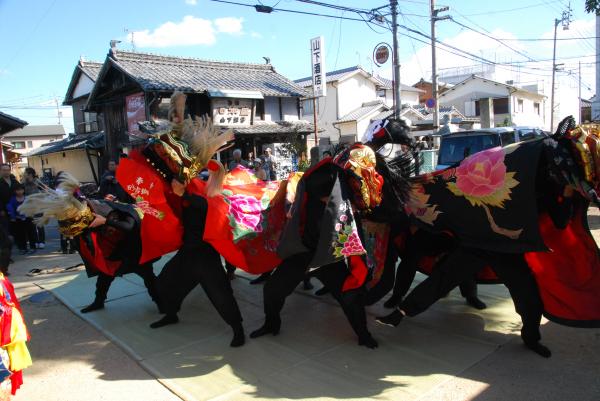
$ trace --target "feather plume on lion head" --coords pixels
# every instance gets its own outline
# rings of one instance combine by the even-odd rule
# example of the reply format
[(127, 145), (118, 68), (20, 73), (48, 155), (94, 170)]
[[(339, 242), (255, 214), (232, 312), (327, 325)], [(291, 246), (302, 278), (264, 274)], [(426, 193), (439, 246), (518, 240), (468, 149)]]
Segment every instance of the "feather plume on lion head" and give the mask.
[(57, 179), (58, 184), (56, 189), (45, 188), (42, 192), (28, 196), (23, 203), (17, 210), (26, 216), (34, 218), (35, 223), (40, 226), (48, 223), (50, 219), (54, 218), (58, 220), (59, 224), (59, 230), (64, 236), (73, 237), (81, 233), (93, 221), (94, 216), (86, 201), (78, 199), (75, 195), (80, 185), (80, 183), (69, 173), (63, 172), (58, 174)]

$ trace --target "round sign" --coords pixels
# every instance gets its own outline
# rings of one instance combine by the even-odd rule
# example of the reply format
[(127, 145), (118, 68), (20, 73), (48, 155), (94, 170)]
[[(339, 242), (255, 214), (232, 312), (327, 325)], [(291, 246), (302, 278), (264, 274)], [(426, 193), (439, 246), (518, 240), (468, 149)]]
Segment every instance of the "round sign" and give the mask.
[(386, 63), (388, 61), (390, 54), (391, 50), (390, 46), (386, 43), (380, 43), (375, 47), (373, 56), (375, 63), (379, 66)]
[(428, 98), (430, 99), (427, 99), (425, 103), (428, 108), (432, 108), (434, 107), (436, 103), (434, 99), (432, 98)]

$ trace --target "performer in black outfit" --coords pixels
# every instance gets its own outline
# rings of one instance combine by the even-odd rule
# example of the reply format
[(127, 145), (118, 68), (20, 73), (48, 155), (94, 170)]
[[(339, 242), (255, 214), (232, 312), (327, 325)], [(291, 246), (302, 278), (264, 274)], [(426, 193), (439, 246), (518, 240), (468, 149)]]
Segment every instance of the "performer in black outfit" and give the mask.
[[(516, 253), (503, 253), (464, 247), (459, 245), (432, 273), (428, 278), (421, 283), (406, 297), (397, 310), (386, 316), (377, 319), (379, 323), (395, 326), (399, 324), (405, 315), (414, 316), (424, 311), (460, 283), (473, 276), (487, 265), (491, 267), (498, 277), (508, 288), (515, 305), (516, 312), (521, 316), (522, 324), (521, 336), (526, 346), (543, 357), (551, 357), (551, 351), (539, 342), (541, 338), (539, 327), (543, 311), (543, 304), (540, 297), (537, 283), (522, 254)], [(573, 215), (572, 188), (568, 186), (563, 188), (562, 193), (552, 182), (546, 181), (539, 186), (538, 211), (547, 211), (557, 229), (564, 229)]]
[[(397, 306), (408, 292), (413, 282), (417, 272), (421, 258), (425, 256), (436, 256), (450, 252), (456, 244), (451, 235), (444, 233), (437, 234), (418, 229), (413, 233), (408, 233), (404, 247), (400, 257), (401, 262), (396, 270), (395, 279), (392, 296), (383, 304), (387, 308), (393, 308)], [(470, 277), (459, 284), (460, 293), (465, 298), (467, 303), (477, 309), (481, 310), (486, 308), (486, 304), (479, 299), (477, 291), (477, 283), (475, 277)]]
[[(82, 314), (104, 308), (104, 303), (111, 285), (115, 277), (130, 273), (134, 273), (142, 278), (150, 296), (154, 302), (158, 303), (157, 293), (155, 288), (156, 277), (153, 271), (153, 260), (140, 265), (139, 261), (141, 253), (141, 240), (139, 234), (139, 219), (131, 205), (120, 204), (106, 201), (91, 201), (96, 217), (89, 227), (105, 240), (114, 246), (112, 253), (107, 259), (111, 261), (119, 260), (123, 263), (113, 275), (108, 274), (96, 268), (83, 257), (89, 277), (97, 275), (95, 299), (91, 304), (81, 310)], [(84, 231), (82, 238), (84, 244), (88, 243), (89, 239)], [(78, 245), (81, 254), (81, 242), (74, 241)]]
[(225, 322), (232, 327), (234, 335), (230, 345), (234, 347), (242, 346), (245, 342), (245, 338), (240, 310), (234, 297), (230, 282), (223, 267), (220, 256), (214, 248), (203, 240), (208, 208), (207, 200), (200, 196), (186, 193), (184, 185), (173, 179), (172, 184), (173, 192), (183, 198), (183, 211), (182, 220), (184, 227), (183, 244), (177, 253), (164, 267), (157, 280), (157, 286), (162, 308), (165, 314), (163, 318), (151, 324), (152, 329), (179, 322), (177, 314), (185, 297), (200, 283), (210, 300)]
[[(269, 278), (263, 288), (265, 320), (264, 325), (250, 334), (250, 338), (255, 338), (268, 334), (278, 335), (280, 329), (281, 321), (280, 313), (284, 305), (285, 300), (304, 279), (309, 265), (314, 256), (317, 246), (321, 229), (321, 223), (331, 185), (322, 185), (331, 178), (326, 175), (318, 181), (312, 183), (311, 187), (306, 190), (312, 194), (308, 199), (306, 206), (306, 224), (301, 241), (310, 251), (296, 254), (285, 259)], [(344, 261), (340, 261), (316, 269), (312, 274), (324, 284), (341, 306), (352, 327), (359, 339), (359, 345), (363, 345), (369, 348), (376, 348), (378, 344), (368, 331), (364, 306), (365, 289), (362, 287), (342, 292), (342, 287), (349, 273)]]

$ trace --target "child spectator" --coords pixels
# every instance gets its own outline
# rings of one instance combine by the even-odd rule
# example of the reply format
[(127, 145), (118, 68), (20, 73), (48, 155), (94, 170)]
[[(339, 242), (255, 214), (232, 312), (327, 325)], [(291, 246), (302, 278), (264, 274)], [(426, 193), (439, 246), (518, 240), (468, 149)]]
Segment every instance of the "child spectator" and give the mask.
[(35, 253), (37, 236), (32, 219), (18, 212), (18, 207), (25, 201), (25, 187), (19, 183), (14, 186), (14, 194), (7, 205), (7, 209), (10, 219), (14, 238), (20, 253), (23, 255), (28, 253), (27, 246), (29, 242), (29, 253)]

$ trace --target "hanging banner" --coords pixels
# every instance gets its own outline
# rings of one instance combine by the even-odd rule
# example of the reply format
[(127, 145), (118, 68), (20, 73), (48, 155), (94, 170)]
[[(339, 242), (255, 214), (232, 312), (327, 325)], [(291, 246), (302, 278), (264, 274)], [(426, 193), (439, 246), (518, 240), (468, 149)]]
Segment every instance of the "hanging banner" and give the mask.
[(324, 38), (322, 36), (311, 39), (311, 57), (312, 63), (311, 63), (313, 90), (313, 97), (322, 97), (326, 96), (326, 84), (325, 61), (324, 42)]
[(126, 96), (125, 103), (127, 119), (128, 129), (128, 134), (138, 136), (143, 135), (139, 129), (138, 122), (147, 120), (146, 116), (145, 107), (145, 98), (144, 93), (142, 92)]

